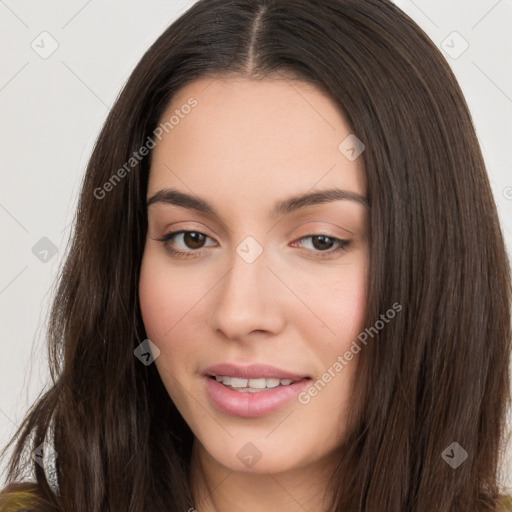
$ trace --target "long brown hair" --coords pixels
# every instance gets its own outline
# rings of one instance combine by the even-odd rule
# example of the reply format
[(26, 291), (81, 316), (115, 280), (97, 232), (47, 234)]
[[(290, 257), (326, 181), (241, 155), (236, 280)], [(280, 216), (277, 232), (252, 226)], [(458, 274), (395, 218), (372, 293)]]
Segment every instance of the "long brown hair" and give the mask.
[[(118, 511), (184, 511), (193, 506), (188, 477), (193, 436), (164, 389), (155, 365), (145, 366), (134, 357), (134, 349), (146, 338), (138, 301), (138, 280), (147, 227), (145, 199), (151, 156), (139, 160), (102, 196), (98, 192), (154, 132), (164, 110), (178, 90), (197, 78), (231, 73), (257, 80), (271, 76), (308, 81), (327, 93), (343, 111), (356, 136), (363, 141), (370, 211), (370, 274), (365, 325), (371, 325), (389, 305), (399, 301), (404, 310), (361, 351), (348, 437), (330, 487), (333, 511), (440, 512), (498, 510), (498, 469), (505, 436), (505, 419), (510, 398), (509, 361), (511, 346), (511, 292), (510, 271), (491, 190), (468, 108), (454, 76), (438, 49), (417, 25), (388, 0), (201, 0), (171, 25), (143, 56), (113, 107), (97, 141), (84, 178), (69, 253), (61, 273), (49, 325), (49, 346), (53, 380), (51, 388), (35, 403), (18, 432), (9, 471), (9, 482), (23, 481), (27, 464), (37, 480), (37, 492), (47, 504), (41, 510), (84, 512)], [(46, 440), (55, 448), (59, 491), (55, 493), (41, 465), (30, 460), (30, 452)], [(441, 455), (455, 441), (468, 453), (468, 459), (455, 470)]]

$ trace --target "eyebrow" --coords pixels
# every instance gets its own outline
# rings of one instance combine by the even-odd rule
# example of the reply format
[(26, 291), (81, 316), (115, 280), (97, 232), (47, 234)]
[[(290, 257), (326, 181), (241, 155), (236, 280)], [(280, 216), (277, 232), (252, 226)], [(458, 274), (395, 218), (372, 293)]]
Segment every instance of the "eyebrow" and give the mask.
[[(269, 214), (271, 218), (289, 214), (305, 207), (327, 203), (340, 200), (347, 200), (356, 202), (368, 208), (369, 208), (369, 202), (367, 198), (357, 193), (339, 189), (329, 189), (327, 190), (307, 193), (294, 196), (276, 203)], [(214, 207), (204, 200), (192, 195), (171, 188), (167, 188), (159, 191), (147, 200), (147, 207), (157, 203), (170, 204), (193, 210), (215, 216), (219, 216)]]

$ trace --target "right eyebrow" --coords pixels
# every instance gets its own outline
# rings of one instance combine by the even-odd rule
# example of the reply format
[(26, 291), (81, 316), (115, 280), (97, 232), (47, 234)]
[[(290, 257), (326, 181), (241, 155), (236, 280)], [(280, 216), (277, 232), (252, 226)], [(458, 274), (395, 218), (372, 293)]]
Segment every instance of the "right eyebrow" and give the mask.
[(148, 207), (153, 204), (158, 203), (170, 204), (190, 209), (194, 209), (198, 211), (212, 215), (217, 215), (216, 210), (207, 202), (196, 197), (179, 191), (175, 189), (167, 189), (163, 189), (159, 191), (146, 201)]

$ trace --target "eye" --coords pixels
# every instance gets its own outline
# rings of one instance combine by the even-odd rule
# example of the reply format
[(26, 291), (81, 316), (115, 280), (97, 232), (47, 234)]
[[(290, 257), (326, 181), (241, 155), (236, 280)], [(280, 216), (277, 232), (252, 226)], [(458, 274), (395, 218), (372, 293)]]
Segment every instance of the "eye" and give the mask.
[[(187, 230), (179, 230), (167, 234), (160, 238), (155, 240), (163, 243), (166, 249), (172, 256), (179, 257), (192, 257), (199, 256), (205, 247), (215, 246), (215, 242), (207, 235), (199, 231)], [(342, 251), (344, 251), (351, 241), (337, 238), (336, 237), (323, 234), (303, 236), (298, 241), (293, 242), (292, 246), (299, 246), (312, 253), (316, 257), (329, 257)], [(207, 245), (208, 240), (212, 241), (212, 244)], [(310, 243), (302, 243), (308, 239)]]
[(340, 239), (332, 236), (321, 234), (316, 235), (310, 235), (300, 238), (298, 242), (309, 240), (311, 243), (301, 244), (302, 247), (307, 246), (306, 249), (316, 252), (315, 256), (323, 257), (332, 255), (333, 253), (337, 253), (346, 249), (346, 247), (350, 245), (351, 241)]
[[(207, 239), (214, 241), (205, 234), (198, 231), (194, 231), (180, 230), (181, 231), (170, 232), (161, 238), (156, 240), (163, 243), (168, 251), (175, 256), (195, 256), (202, 248), (207, 246), (206, 243)], [(174, 245), (178, 245), (178, 247), (172, 246)]]

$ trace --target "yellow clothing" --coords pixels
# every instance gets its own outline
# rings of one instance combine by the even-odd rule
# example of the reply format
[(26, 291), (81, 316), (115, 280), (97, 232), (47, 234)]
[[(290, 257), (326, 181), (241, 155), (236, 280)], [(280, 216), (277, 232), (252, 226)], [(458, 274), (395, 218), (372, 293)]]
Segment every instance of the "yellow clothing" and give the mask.
[(505, 510), (508, 512), (508, 511), (512, 512), (512, 497), (507, 495), (503, 495), (503, 498), (505, 506)]

